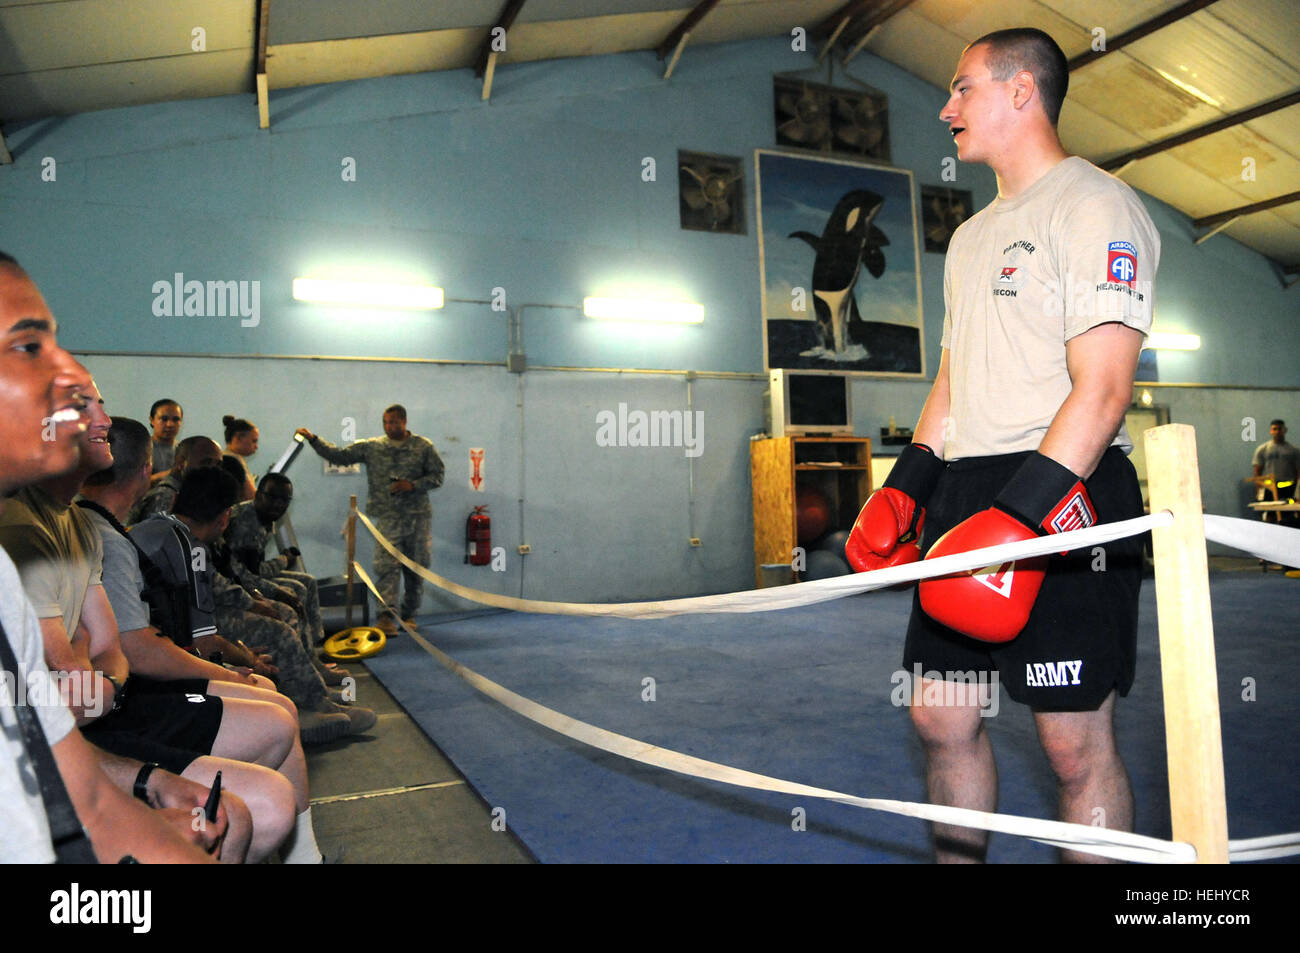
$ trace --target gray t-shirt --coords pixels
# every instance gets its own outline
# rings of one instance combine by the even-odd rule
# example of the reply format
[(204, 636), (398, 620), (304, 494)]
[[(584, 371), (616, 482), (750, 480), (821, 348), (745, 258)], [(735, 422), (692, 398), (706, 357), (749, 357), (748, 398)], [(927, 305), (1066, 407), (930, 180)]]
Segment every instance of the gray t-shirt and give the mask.
[(121, 534), (96, 510), (85, 508), (84, 511), (99, 534), (103, 547), (102, 584), (114, 614), (119, 632), (128, 632), (150, 627), (150, 606), (140, 597), (145, 587), (137, 552), (131, 541)]
[[(0, 863), (52, 863), (55, 858), (45, 812), (33, 766), (25, 751), (10, 695), (0, 707)], [(74, 720), (69, 710), (61, 703), (49, 678), (43, 657), (43, 643), (38, 620), (23, 591), (16, 568), (5, 551), (0, 548), (0, 619), (20, 669), (14, 678), (5, 672), (5, 690), (16, 693), (21, 682), (29, 702), (33, 704), (47, 741), (53, 748), (74, 729)]]
[[(999, 198), (961, 225), (953, 235), (945, 263), (945, 316), (942, 345), (949, 350), (951, 400), (944, 455), (946, 460), (1036, 450), (1072, 387), (1066, 361), (1066, 341), (1100, 324), (1118, 321), (1145, 334), (1151, 329), (1155, 278), (1160, 249), (1160, 237), (1136, 194), (1128, 185), (1075, 156), (1059, 162), (1021, 195), (1009, 200)], [(1133, 444), (1122, 425), (1112, 444), (1129, 451)]]
[[(1279, 444), (1271, 440), (1257, 448), (1253, 458), (1253, 465), (1260, 467), (1261, 476), (1272, 476), (1277, 484), (1290, 482), (1294, 484), (1300, 474), (1300, 449), (1284, 441)], [(1296, 487), (1279, 487), (1281, 496), (1293, 496), (1296, 492)]]

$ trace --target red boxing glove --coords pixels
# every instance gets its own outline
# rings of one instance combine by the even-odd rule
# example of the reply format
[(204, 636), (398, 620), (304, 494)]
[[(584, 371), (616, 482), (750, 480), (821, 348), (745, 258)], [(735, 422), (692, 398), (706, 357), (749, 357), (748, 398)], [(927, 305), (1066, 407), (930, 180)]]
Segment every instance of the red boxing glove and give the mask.
[(862, 572), (910, 563), (920, 558), (919, 542), (925, 519), (925, 506), (946, 466), (925, 444), (910, 444), (904, 449), (881, 489), (871, 495), (858, 516), (845, 547), (846, 558), (855, 571)]
[[(926, 559), (1083, 528), (1097, 523), (1096, 513), (1082, 481), (1073, 472), (1037, 452), (1026, 461), (996, 499), (992, 507), (967, 519), (940, 538), (927, 554)], [(984, 642), (1003, 643), (1014, 639), (1026, 625), (1046, 572), (1047, 557), (1037, 557), (950, 576), (922, 580), (919, 589), (921, 606), (928, 615), (945, 626)]]

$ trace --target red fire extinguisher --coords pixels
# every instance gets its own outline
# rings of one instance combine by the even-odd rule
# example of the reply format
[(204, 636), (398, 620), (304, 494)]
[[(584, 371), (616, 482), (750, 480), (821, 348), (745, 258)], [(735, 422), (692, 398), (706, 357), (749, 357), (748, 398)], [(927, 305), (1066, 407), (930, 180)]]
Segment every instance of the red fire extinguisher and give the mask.
[(486, 505), (475, 507), (473, 513), (468, 517), (466, 529), (466, 553), (464, 561), (472, 565), (488, 565), (491, 557), (491, 542), (490, 521)]

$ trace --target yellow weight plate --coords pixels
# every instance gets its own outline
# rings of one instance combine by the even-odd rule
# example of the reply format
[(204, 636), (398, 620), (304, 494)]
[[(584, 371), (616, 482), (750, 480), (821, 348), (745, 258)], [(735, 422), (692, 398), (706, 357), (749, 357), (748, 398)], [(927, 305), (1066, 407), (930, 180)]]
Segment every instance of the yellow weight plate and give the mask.
[(328, 638), (324, 644), (324, 654), (332, 660), (341, 662), (354, 661), (375, 655), (386, 646), (387, 636), (382, 630), (372, 627), (359, 627), (341, 631)]

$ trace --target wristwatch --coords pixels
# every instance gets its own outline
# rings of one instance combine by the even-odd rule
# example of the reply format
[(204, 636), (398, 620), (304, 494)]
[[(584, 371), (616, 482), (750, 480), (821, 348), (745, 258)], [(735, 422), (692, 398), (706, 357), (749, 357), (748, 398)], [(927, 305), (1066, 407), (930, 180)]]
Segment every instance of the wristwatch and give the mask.
[(114, 689), (114, 696), (112, 706), (110, 710), (112, 712), (118, 711), (122, 705), (124, 697), (124, 684), (114, 678), (106, 673), (101, 673), (102, 677), (112, 685)]
[(149, 762), (143, 764), (138, 773), (133, 786), (133, 796), (140, 800), (149, 803), (147, 788), (148, 779), (153, 771), (160, 766), (155, 762)]

